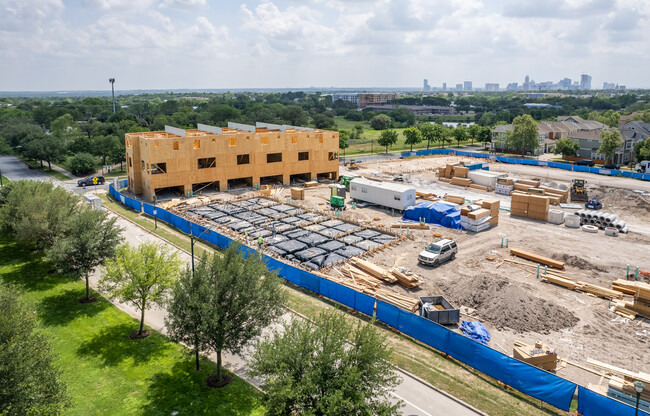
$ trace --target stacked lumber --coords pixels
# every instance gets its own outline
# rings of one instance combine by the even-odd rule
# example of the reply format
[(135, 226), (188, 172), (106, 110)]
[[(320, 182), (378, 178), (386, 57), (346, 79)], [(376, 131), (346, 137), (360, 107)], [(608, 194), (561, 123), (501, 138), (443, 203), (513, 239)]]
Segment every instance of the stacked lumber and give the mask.
[(637, 314), (635, 311), (626, 307), (626, 302), (623, 302), (619, 301), (614, 304), (612, 311), (615, 313), (628, 319), (633, 320), (636, 318)]
[(567, 202), (569, 197), (569, 193), (570, 193), (569, 189), (564, 190), (553, 188), (552, 188), (545, 186), (540, 186), (539, 188), (544, 190), (546, 195), (554, 197), (559, 197), (560, 202), (563, 203)]
[(470, 183), (469, 187), (471, 188), (480, 190), (485, 191), (489, 191), (489, 188), (486, 186), (481, 185), (473, 183)]
[(580, 289), (579, 285), (568, 277), (563, 277), (552, 275), (548, 273), (542, 277), (542, 280), (561, 286), (565, 287), (572, 290)]
[(391, 228), (410, 229), (420, 229), (427, 230), (430, 228), (426, 223), (404, 222), (396, 222), (391, 225)]
[(439, 179), (439, 180), (444, 182), (451, 183), (451, 179), (443, 177), (442, 177), (440, 178)]
[(516, 182), (520, 184), (529, 185), (530, 187), (539, 188), (541, 183), (541, 181), (540, 180), (524, 179), (520, 179)]
[(366, 273), (361, 270), (354, 267), (348, 265), (341, 268), (340, 272), (351, 279), (357, 284), (367, 288), (374, 289), (378, 289), (380, 286), (380, 281), (376, 278)]
[(560, 270), (564, 269), (565, 265), (564, 262), (558, 261), (523, 250), (517, 249), (510, 249), (510, 254), (527, 259), (532, 261), (550, 266)]
[(407, 288), (414, 288), (419, 286), (423, 283), (423, 279), (416, 275), (412, 273), (406, 272), (394, 267), (390, 269), (390, 273), (394, 275), (397, 279), (399, 284)]
[(385, 269), (368, 261), (356, 257), (351, 259), (350, 258), (350, 263), (356, 267), (360, 269), (369, 275), (389, 283), (395, 283), (399, 280), (395, 276), (390, 273)]
[(535, 195), (530, 195), (528, 199), (528, 210), (527, 217), (535, 220), (544, 221), (548, 221), (548, 213), (550, 202), (549, 198), (545, 196)]
[(453, 177), (462, 178), (467, 178), (467, 175), (469, 171), (469, 167), (459, 166), (454, 166), (452, 170), (452, 175)]
[(637, 291), (637, 285), (642, 282), (629, 281), (622, 279), (618, 279), (612, 282), (612, 289), (622, 292), (626, 294), (635, 295)]
[(500, 204), (500, 200), (496, 199), (486, 200), (481, 202), (481, 206), (485, 209), (489, 210), (491, 218), (490, 221), (490, 226), (495, 226), (498, 224)]
[[(636, 398), (636, 393), (633, 382), (624, 379), (619, 377), (613, 376), (608, 383), (608, 387)], [(640, 399), (645, 401), (650, 402), (650, 389), (645, 388), (640, 396)]]
[(416, 191), (416, 197), (418, 198), (427, 200), (433, 202), (439, 201), (439, 199), (435, 194), (428, 192), (424, 192)]
[(318, 182), (316, 181), (309, 181), (304, 183), (304, 187), (306, 188), (318, 186)]
[(610, 299), (619, 299), (623, 297), (623, 293), (614, 290), (591, 284), (586, 282), (578, 281), (577, 284), (579, 285), (578, 289), (582, 291), (590, 293), (599, 297)]
[(461, 205), (465, 203), (465, 198), (462, 196), (458, 196), (446, 194), (444, 198), (445, 201), (455, 203)]
[(632, 381), (640, 381), (647, 385), (650, 385), (650, 374), (640, 372), (636, 373), (622, 368), (617, 367), (592, 359), (588, 359), (586, 364), (605, 370), (610, 374), (617, 374), (624, 377), (626, 379)]
[(558, 359), (556, 351), (541, 343), (536, 343), (533, 345), (529, 345), (519, 341), (514, 341), (513, 354), (514, 358), (518, 359), (534, 366), (536, 366), (545, 370), (555, 370), (557, 367), (557, 363)]
[(527, 217), (529, 196), (528, 195), (515, 192), (513, 192), (511, 202), (511, 215), (523, 217)]
[(291, 190), (291, 199), (294, 200), (304, 200), (304, 188), (296, 187), (292, 187)]
[(514, 190), (516, 190), (523, 191), (527, 193), (529, 190), (529, 189), (533, 187), (533, 186), (517, 182), (517, 183), (514, 184)]
[(383, 301), (397, 307), (414, 313), (419, 309), (420, 303), (419, 299), (417, 299), (402, 295), (384, 289), (380, 289), (376, 291), (375, 295), (375, 299)]
[(612, 289), (623, 293), (633, 295), (634, 299), (633, 302), (626, 302), (617, 309), (624, 308), (628, 310), (623, 312), (638, 314), (650, 319), (650, 284), (644, 282), (634, 281), (629, 281), (621, 279), (612, 282)]
[(451, 184), (454, 185), (462, 186), (467, 187), (471, 185), (472, 181), (473, 180), (469, 179), (458, 177), (452, 177), (451, 180)]

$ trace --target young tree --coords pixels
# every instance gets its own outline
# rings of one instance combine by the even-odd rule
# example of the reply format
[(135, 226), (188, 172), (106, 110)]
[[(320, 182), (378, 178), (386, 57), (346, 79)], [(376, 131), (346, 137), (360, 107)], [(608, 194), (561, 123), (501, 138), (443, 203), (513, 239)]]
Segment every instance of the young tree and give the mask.
[(383, 130), (378, 140), (378, 144), (385, 147), (386, 149), (386, 153), (388, 153), (388, 147), (394, 145), (398, 140), (398, 133), (394, 130)]
[(432, 123), (431, 136), (432, 140), (436, 141), (441, 145), (439, 146), (443, 147), (444, 137), (446, 133), (444, 125), (438, 123), (434, 123), (433, 125)]
[(86, 295), (82, 302), (90, 302), (94, 300), (89, 297), (89, 282), (88, 275), (98, 266), (104, 263), (105, 259), (113, 257), (120, 240), (121, 228), (115, 225), (116, 218), (109, 218), (105, 212), (92, 209), (84, 206), (79, 213), (73, 215), (66, 221), (61, 234), (50, 248), (46, 250), (46, 257), (55, 264), (60, 271), (81, 278), (85, 278), (86, 284)]
[(346, 130), (341, 130), (339, 133), (339, 149), (343, 150), (343, 159), (345, 159), (345, 151), (349, 146), (349, 144), (350, 132)]
[(617, 149), (623, 145), (622, 138), (620, 132), (616, 129), (612, 130), (605, 130), (601, 132), (601, 145), (598, 150), (598, 153), (604, 154), (606, 157), (606, 161), (610, 161)]
[(92, 152), (95, 156), (99, 156), (102, 160), (102, 165), (106, 165), (106, 161), (115, 150), (113, 150), (120, 147), (119, 143), (120, 139), (116, 136), (112, 135), (108, 135), (106, 136), (97, 136), (93, 138), (92, 143)]
[(642, 141), (637, 142), (634, 146), (635, 157), (638, 162), (645, 160), (650, 160), (650, 137)]
[(249, 359), (250, 375), (262, 377), (262, 387), (266, 393), (265, 402), (269, 414), (347, 415), (398, 415), (401, 403), (391, 404), (389, 398), (390, 391), (400, 382), (388, 361), (390, 353), (386, 340), (370, 324), (358, 322), (355, 326), (337, 312), (324, 312), (313, 322), (296, 318), (285, 324), (283, 330), (276, 330), (267, 338), (258, 342)]
[(579, 143), (568, 137), (557, 140), (553, 151), (554, 154), (561, 154), (564, 156), (575, 156), (580, 146)]
[(413, 151), (413, 145), (422, 142), (422, 133), (418, 128), (414, 127), (408, 127), (402, 133), (405, 137), (405, 144), (409, 145), (411, 146), (410, 150)]
[(530, 149), (534, 150), (539, 147), (538, 128), (536, 121), (528, 114), (524, 114), (516, 117), (513, 121), (513, 130), (509, 137), (509, 144), (512, 148), (521, 150), (523, 156), (524, 149)]
[(99, 284), (101, 290), (107, 292), (110, 298), (129, 303), (141, 312), (140, 325), (136, 336), (140, 339), (149, 335), (143, 333), (146, 308), (152, 305), (163, 306), (167, 298), (168, 293), (180, 273), (181, 262), (177, 254), (161, 244), (145, 242), (136, 248), (126, 244), (119, 247), (114, 258), (105, 261), (105, 270)]
[(260, 257), (256, 255), (249, 255), (245, 260), (241, 253), (239, 244), (234, 243), (222, 253), (203, 257), (196, 267), (194, 273), (188, 269), (184, 271), (172, 291), (172, 297), (167, 309), (168, 313), (166, 325), (172, 339), (194, 345), (198, 368), (198, 350), (212, 349), (217, 355), (217, 372), (211, 376), (210, 383), (217, 386), (226, 384), (222, 378), (222, 350), (237, 354), (253, 338), (260, 334), (261, 330), (282, 314), (282, 307), (286, 295), (276, 274), (269, 271)]
[(430, 142), (435, 139), (434, 129), (434, 125), (429, 122), (425, 122), (418, 125), (418, 127), (420, 130), (423, 140), (427, 140), (427, 148), (428, 150), (430, 146)]
[(488, 126), (481, 126), (477, 137), (477, 141), (484, 143), (484, 147), (487, 147), (488, 144), (492, 142), (492, 129)]
[(90, 173), (95, 170), (95, 158), (91, 154), (83, 152), (84, 153), (78, 153), (71, 157), (69, 161), (69, 166), (71, 173), (80, 175)]
[(371, 119), (369, 123), (372, 128), (376, 130), (383, 130), (388, 129), (390, 128), (392, 124), (392, 120), (388, 115), (384, 114), (380, 114), (375, 116)]
[(467, 136), (467, 128), (463, 125), (459, 123), (452, 131), (452, 136), (456, 139), (458, 146), (459, 147), (460, 147), (460, 143), (465, 140), (466, 140)]
[(482, 127), (477, 124), (471, 124), (468, 128), (468, 133), (472, 146), (475, 139), (477, 140), (478, 139), (481, 128)]
[(47, 338), (36, 331), (37, 327), (34, 312), (19, 300), (19, 293), (4, 286), (0, 286), (0, 414), (8, 416), (37, 415), (60, 415), (71, 403), (66, 394), (66, 386), (60, 380), (61, 370), (54, 366), (54, 357)]

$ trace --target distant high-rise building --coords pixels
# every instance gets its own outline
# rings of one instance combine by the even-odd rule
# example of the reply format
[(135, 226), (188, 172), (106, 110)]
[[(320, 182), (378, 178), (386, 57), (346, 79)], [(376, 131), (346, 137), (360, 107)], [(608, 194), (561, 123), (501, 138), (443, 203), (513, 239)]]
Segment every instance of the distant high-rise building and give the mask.
[(494, 92), (499, 91), (499, 83), (486, 83), (485, 86), (485, 91)]
[(463, 84), (456, 84), (456, 91), (462, 91), (463, 89)]
[(585, 90), (590, 90), (591, 88), (591, 84), (592, 78), (591, 76), (586, 74), (582, 74), (581, 77), (580, 85), (580, 89)]
[(448, 84), (444, 83), (442, 85), (442, 90), (445, 91), (447, 90), (447, 85)]
[(463, 88), (464, 91), (472, 91), (472, 82), (470, 81), (464, 81)]
[(604, 90), (615, 89), (616, 89), (617, 84), (613, 83), (604, 82), (603, 84), (603, 88)]
[(560, 80), (558, 84), (560, 88), (567, 89), (568, 89), (571, 87), (572, 81), (570, 78), (563, 78), (565, 79)]
[(523, 86), (523, 90), (527, 91), (530, 90), (530, 79), (528, 75), (526, 75), (525, 80)]
[(426, 92), (430, 91), (431, 89), (430, 85), (428, 83), (428, 79), (424, 79), (423, 84), (423, 91)]
[(518, 83), (516, 82), (512, 83), (509, 83), (506, 88), (507, 91), (514, 91), (518, 90)]

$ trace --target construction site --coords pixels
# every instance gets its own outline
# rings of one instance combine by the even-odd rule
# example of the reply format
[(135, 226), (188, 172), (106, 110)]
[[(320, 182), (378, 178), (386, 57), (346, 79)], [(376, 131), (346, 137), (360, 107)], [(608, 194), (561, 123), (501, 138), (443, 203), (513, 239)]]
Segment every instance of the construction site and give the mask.
[[(532, 166), (510, 165), (457, 156), (435, 156), (340, 165), (339, 179), (295, 180), (289, 185), (263, 185), (258, 189), (246, 188), (223, 192), (199, 192), (188, 198), (172, 198), (159, 204), (175, 214), (260, 250), (272, 257), (445, 325), (450, 330), (461, 333), (464, 321), (479, 321), (489, 332), (487, 346), (630, 405), (634, 395), (633, 381), (650, 382), (650, 222), (650, 182)], [(422, 259), (437, 241), (444, 248), (432, 265)], [(641, 397), (643, 407), (650, 403), (647, 390)], [(454, 250), (446, 260), (441, 256), (449, 246)]]

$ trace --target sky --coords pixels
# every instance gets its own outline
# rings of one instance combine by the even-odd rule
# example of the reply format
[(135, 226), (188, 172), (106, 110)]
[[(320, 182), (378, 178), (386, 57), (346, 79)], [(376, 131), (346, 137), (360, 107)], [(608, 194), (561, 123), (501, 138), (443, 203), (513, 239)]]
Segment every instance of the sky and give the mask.
[(0, 91), (110, 90), (109, 78), (116, 78), (115, 89), (178, 89), (350, 87), (421, 87), (425, 77), (433, 87), (472, 81), (475, 88), (497, 81), (503, 89), (509, 81), (522, 83), (527, 74), (536, 82), (558, 81), (565, 77), (577, 80), (583, 72), (592, 75), (592, 86), (601, 88), (604, 81), (625, 84), (628, 88), (650, 87), (650, 0), (249, 0), (244, 2), (221, 0), (0, 0)]

